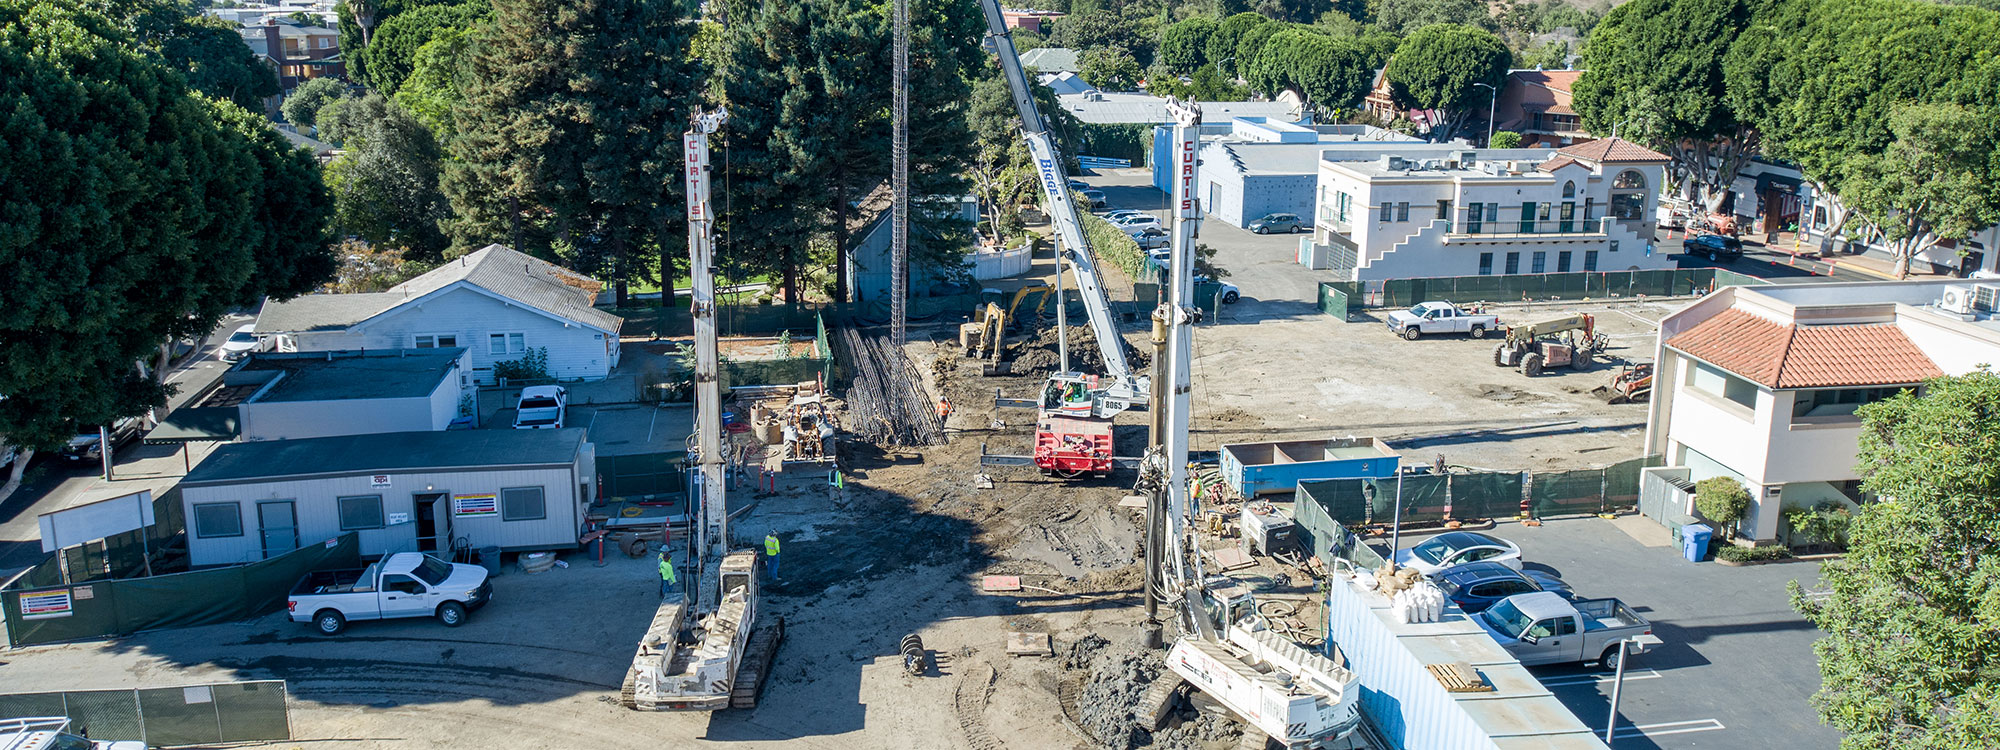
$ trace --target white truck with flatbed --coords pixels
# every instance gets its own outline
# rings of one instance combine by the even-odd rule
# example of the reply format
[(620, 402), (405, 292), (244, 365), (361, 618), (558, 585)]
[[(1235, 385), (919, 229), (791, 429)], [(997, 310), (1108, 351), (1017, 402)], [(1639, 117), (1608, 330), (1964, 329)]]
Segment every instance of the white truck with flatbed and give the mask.
[(350, 621), (434, 616), (448, 628), (463, 625), (471, 612), (489, 603), (493, 594), (487, 570), (482, 566), (450, 563), (425, 554), (408, 552), (394, 554), (365, 568), (314, 572), (303, 577), (288, 596), (287, 605), (292, 622), (310, 623), (323, 635), (338, 635)]
[(1420, 336), (1450, 333), (1464, 333), (1473, 338), (1481, 338), (1498, 327), (1497, 315), (1487, 314), (1476, 308), (1461, 308), (1451, 302), (1433, 301), (1418, 304), (1406, 310), (1393, 311), (1387, 315), (1386, 323), (1390, 330), (1407, 340), (1417, 340)]
[(1606, 668), (1615, 668), (1621, 659), (1620, 640), (1634, 640), (1623, 652), (1624, 656), (1645, 652), (1655, 640), (1636, 636), (1651, 636), (1652, 623), (1615, 598), (1581, 599), (1572, 601), (1550, 591), (1511, 595), (1471, 618), (1521, 663), (1527, 666), (1598, 661)]

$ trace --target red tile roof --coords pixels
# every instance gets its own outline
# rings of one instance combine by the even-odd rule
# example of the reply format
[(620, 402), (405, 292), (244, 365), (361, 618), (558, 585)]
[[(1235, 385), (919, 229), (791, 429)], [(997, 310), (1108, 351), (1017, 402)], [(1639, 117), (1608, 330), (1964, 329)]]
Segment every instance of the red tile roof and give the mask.
[(1577, 159), (1564, 155), (1559, 155), (1538, 165), (1538, 170), (1551, 173), (1564, 166), (1579, 163)]
[(1593, 162), (1642, 162), (1651, 161), (1664, 162), (1670, 160), (1667, 156), (1631, 142), (1616, 138), (1604, 138), (1561, 148), (1558, 153)]
[(1812, 388), (1911, 384), (1944, 375), (1943, 371), (1894, 324), (1793, 325), (1774, 322), (1738, 309), (1728, 309), (1667, 340), (1667, 346), (1769, 388)]

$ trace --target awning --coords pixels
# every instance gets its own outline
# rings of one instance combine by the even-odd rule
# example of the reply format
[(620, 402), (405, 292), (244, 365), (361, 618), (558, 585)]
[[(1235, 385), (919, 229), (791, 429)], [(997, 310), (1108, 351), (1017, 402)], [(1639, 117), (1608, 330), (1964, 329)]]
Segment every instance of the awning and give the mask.
[(151, 445), (177, 445), (192, 442), (224, 442), (236, 440), (240, 432), (238, 408), (233, 407), (193, 407), (172, 411), (152, 430), (145, 435), (143, 443)]
[(1775, 191), (1796, 196), (1803, 195), (1801, 180), (1767, 173), (1758, 176), (1755, 190), (1759, 194)]

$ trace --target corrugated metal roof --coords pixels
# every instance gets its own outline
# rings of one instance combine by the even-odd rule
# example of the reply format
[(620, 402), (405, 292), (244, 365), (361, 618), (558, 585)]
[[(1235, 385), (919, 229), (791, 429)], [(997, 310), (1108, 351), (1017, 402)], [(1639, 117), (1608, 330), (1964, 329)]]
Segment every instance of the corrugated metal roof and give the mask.
[[(1120, 93), (1097, 92), (1057, 96), (1061, 106), (1086, 124), (1163, 124), (1171, 121), (1166, 111), (1165, 98), (1142, 93)], [(1204, 121), (1220, 122), (1239, 117), (1264, 117), (1288, 122), (1297, 119), (1296, 105), (1280, 102), (1239, 101), (1235, 102), (1201, 102)]]
[(1666, 346), (1768, 388), (1841, 387), (1912, 384), (1943, 375), (1943, 371), (1893, 323), (1802, 325), (1780, 323), (1731, 307), (1668, 340)]
[(180, 484), (190, 486), (262, 479), (279, 479), (315, 475), (333, 475), (564, 464), (574, 462), (585, 440), (586, 430), (578, 427), (558, 430), (527, 430), (493, 429), (386, 433), (223, 444), (185, 476)]
[(615, 335), (622, 327), (622, 318), (591, 306), (602, 282), (494, 243), (380, 293), (307, 295), (284, 302), (267, 301), (258, 317), (256, 332), (268, 334), (342, 329), (381, 314), (397, 306), (462, 280), (520, 304)]
[(1020, 54), (1020, 61), (1023, 67), (1032, 68), (1044, 73), (1067, 72), (1079, 72), (1079, 55), (1074, 49), (1045, 47), (1027, 51)]

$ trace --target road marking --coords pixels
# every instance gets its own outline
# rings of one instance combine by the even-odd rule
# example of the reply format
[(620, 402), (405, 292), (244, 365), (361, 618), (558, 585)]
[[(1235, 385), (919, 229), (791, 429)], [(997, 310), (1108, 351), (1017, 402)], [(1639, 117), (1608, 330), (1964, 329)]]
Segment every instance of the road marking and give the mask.
[[(652, 415), (649, 419), (649, 426), (645, 444), (650, 446), (658, 414), (661, 409), (655, 408)], [(595, 417), (593, 415), (593, 423)]]
[(1704, 719), (1641, 725), (1628, 725), (1615, 728), (1614, 738), (1621, 737), (1641, 736), (1654, 737), (1685, 733), (1721, 730), (1727, 728), (1716, 719)]
[[(1556, 687), (1580, 685), (1592, 685), (1612, 682), (1615, 678), (1615, 674), (1611, 673), (1576, 675), (1543, 680), (1542, 684), (1546, 687)], [(1628, 671), (1625, 678), (1627, 682), (1638, 680), (1655, 679), (1664, 676), (1653, 669), (1648, 669), (1637, 671)]]
[(1620, 314), (1648, 324), (1656, 328), (1660, 325), (1660, 321), (1650, 319), (1636, 315), (1619, 308), (1609, 308), (1609, 309)]

